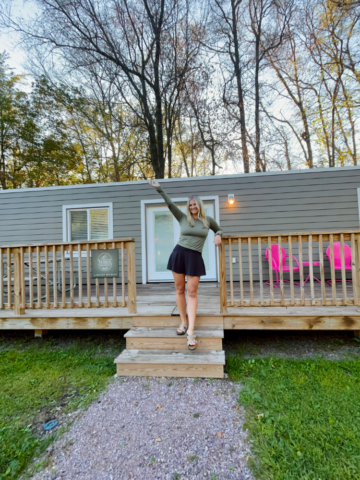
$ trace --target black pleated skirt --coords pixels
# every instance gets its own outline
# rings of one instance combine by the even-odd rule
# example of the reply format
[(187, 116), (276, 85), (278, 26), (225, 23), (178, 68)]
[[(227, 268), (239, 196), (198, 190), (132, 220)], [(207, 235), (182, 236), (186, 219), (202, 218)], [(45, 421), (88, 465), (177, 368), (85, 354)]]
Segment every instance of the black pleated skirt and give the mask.
[(200, 252), (180, 246), (181, 245), (176, 245), (174, 249), (169, 258), (167, 269), (179, 274), (183, 274), (191, 276), (202, 276), (206, 275), (205, 264), (202, 256)]

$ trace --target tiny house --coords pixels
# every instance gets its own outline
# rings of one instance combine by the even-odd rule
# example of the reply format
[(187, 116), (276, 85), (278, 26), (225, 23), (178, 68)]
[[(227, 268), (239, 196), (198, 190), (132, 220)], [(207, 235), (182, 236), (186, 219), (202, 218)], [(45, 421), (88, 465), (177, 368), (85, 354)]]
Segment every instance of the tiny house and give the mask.
[[(166, 271), (167, 259), (179, 236), (179, 228), (159, 194), (145, 181), (80, 185), (0, 191), (0, 245), (100, 240), (128, 237), (134, 238), (136, 257), (136, 283), (165, 282), (172, 280), (171, 272)], [(358, 191), (360, 187), (360, 167), (355, 167), (260, 173), (256, 174), (167, 179), (161, 181), (161, 185), (171, 198), (184, 208), (188, 195), (197, 194), (204, 200), (208, 214), (217, 220), (226, 235), (239, 235), (263, 233), (323, 231), (359, 229), (359, 214)], [(211, 231), (203, 253), (208, 275), (202, 281), (219, 281), (219, 274), (216, 250), (212, 242)], [(234, 195), (233, 205), (228, 202), (229, 195)]]
[[(119, 375), (201, 376), (222, 377), (224, 361), (222, 342), (224, 329), (347, 330), (360, 331), (360, 244), (359, 211), (360, 167), (338, 168), (160, 180), (160, 184), (177, 205), (184, 210), (189, 196), (196, 193), (204, 200), (207, 214), (219, 223), (224, 233), (221, 246), (216, 249), (211, 231), (203, 251), (207, 275), (201, 278), (197, 322), (199, 347), (195, 353), (187, 351), (186, 339), (176, 336), (174, 329), (179, 323), (171, 272), (166, 269), (168, 258), (179, 237), (179, 226), (159, 194), (145, 181), (51, 187), (0, 191), (0, 329), (29, 329), (39, 333), (54, 329), (126, 329), (127, 348), (116, 360)], [(107, 268), (116, 257), (117, 275), (93, 278), (92, 262), (100, 256), (91, 253), (95, 250), (104, 250), (103, 263)], [(109, 250), (115, 251), (117, 256), (105, 255)]]

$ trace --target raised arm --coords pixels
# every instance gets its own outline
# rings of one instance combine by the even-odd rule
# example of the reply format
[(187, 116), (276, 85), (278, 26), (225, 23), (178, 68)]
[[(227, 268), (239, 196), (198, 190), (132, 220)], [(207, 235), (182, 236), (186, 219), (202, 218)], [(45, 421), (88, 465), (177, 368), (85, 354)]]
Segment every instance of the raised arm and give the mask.
[(180, 222), (181, 218), (185, 215), (173, 202), (171, 199), (164, 191), (156, 180), (149, 180), (149, 184), (156, 188), (157, 192), (158, 191), (165, 201), (169, 209), (176, 219)]
[(222, 245), (221, 244), (221, 236), (223, 233), (222, 229), (219, 226), (215, 220), (211, 217), (207, 217), (209, 224), (209, 228), (215, 233), (215, 237), (214, 242), (216, 246)]

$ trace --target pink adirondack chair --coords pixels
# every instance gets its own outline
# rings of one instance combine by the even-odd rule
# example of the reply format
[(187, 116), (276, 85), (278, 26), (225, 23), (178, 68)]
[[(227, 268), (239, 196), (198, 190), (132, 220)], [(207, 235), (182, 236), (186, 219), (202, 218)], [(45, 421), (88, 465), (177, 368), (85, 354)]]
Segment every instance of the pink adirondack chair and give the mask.
[[(334, 242), (333, 246), (334, 260), (334, 267), (335, 271), (341, 271), (341, 246), (340, 242)], [(348, 244), (344, 244), (344, 261), (345, 271), (352, 271), (351, 262), (351, 248)], [(326, 255), (331, 266), (330, 245), (326, 251)], [(332, 285), (331, 279), (326, 281), (330, 285)], [(334, 281), (340, 282), (343, 281), (339, 279)], [(346, 282), (352, 282), (352, 280), (346, 280)]]
[[(280, 264), (279, 245), (275, 244), (271, 244), (272, 264), (272, 270), (276, 272), (276, 285), (273, 286), (278, 289), (279, 283), (279, 277), (278, 272), (280, 272)], [(282, 264), (282, 268), (283, 272), (290, 272), (290, 266), (285, 266), (286, 258), (290, 256), (287, 254), (285, 249), (281, 246)], [(298, 260), (295, 256), (291, 256), (296, 260), (297, 266), (293, 266), (293, 271), (300, 271), (300, 265)], [(266, 248), (265, 253), (265, 257), (269, 264), (269, 250), (270, 249)], [(270, 285), (270, 281), (267, 281), (266, 284)], [(289, 280), (284, 280), (285, 282), (289, 282)], [(294, 284), (299, 285), (299, 284), (294, 282)]]

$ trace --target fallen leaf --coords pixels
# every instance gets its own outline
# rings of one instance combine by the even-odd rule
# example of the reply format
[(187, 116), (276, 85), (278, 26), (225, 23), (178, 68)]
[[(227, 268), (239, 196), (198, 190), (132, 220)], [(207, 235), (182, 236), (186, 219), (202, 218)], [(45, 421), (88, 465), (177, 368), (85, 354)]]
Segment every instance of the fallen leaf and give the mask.
[(241, 406), (236, 406), (236, 410), (237, 410), (241, 409)]
[(247, 454), (246, 461), (248, 461), (250, 457), (249, 458), (249, 454), (248, 456)]
[(223, 418), (222, 423), (225, 423), (227, 421), (224, 419)]
[(218, 431), (217, 434), (218, 438), (222, 438), (223, 434), (223, 432), (222, 431)]
[(262, 417), (264, 417), (264, 414), (262, 413), (260, 414), (258, 414), (257, 417), (259, 419)]
[(271, 364), (272, 368), (276, 368), (274, 367), (276, 366), (272, 365)]
[(157, 405), (156, 408), (156, 410), (159, 410), (165, 406), (163, 405)]
[(155, 443), (160, 442), (161, 442), (161, 439), (155, 438)]
[(249, 376), (249, 372), (245, 372), (245, 377), (248, 377)]

